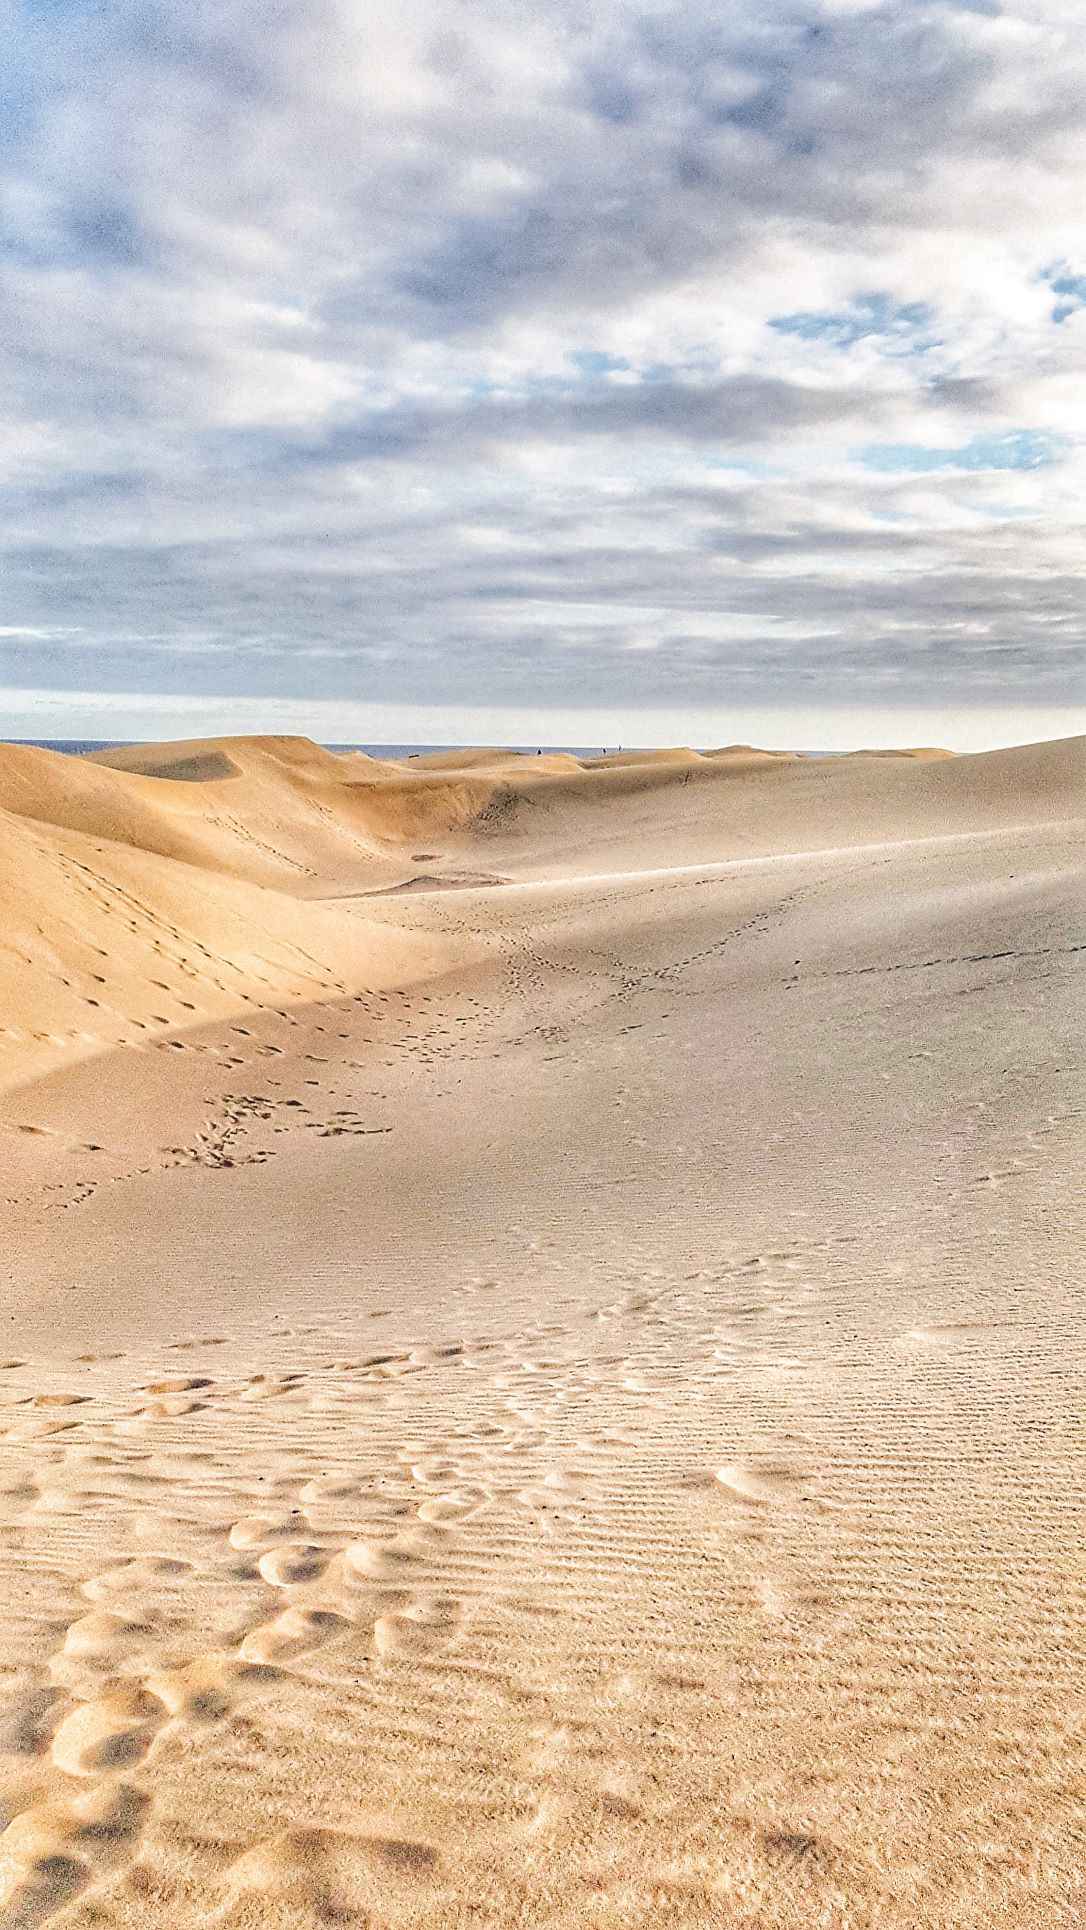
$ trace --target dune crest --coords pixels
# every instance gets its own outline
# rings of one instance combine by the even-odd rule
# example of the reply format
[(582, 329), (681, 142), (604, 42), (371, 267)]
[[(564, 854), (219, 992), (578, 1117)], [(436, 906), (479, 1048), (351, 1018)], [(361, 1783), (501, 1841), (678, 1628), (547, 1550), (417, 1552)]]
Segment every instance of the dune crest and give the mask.
[(707, 755), (689, 750), (620, 753), (589, 761), (494, 751), (448, 752), (399, 763), (329, 752), (303, 738), (255, 737), (135, 746), (82, 758), (0, 744), (0, 899), (9, 941), (0, 963), (0, 1082), (10, 1084), (66, 1057), (134, 1043), (271, 998), (290, 1001), (420, 977), (466, 958), (473, 947), (443, 934), (397, 933), (370, 894), (588, 870), (590, 852), (633, 851), (630, 864), (692, 863), (933, 833), (999, 826), (1033, 810), (1041, 794), (1052, 817), (1071, 808), (1082, 765), (1081, 742), (950, 760), (925, 752), (810, 761), (736, 745)]

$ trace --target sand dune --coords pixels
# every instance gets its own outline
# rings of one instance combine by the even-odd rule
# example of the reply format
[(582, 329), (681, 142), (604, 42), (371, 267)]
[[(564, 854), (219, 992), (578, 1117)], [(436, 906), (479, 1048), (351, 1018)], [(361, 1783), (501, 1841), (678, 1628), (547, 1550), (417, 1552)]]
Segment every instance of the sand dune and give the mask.
[(1081, 739), (965, 758), (925, 753), (805, 760), (737, 747), (580, 760), (478, 750), (389, 764), (268, 737), (137, 747), (84, 760), (0, 745), (0, 1139), (6, 1238), (0, 1297), (0, 1921), (14, 1930), (496, 1926), (1062, 1930), (1080, 1922), (1086, 1588), (1082, 1450), (1083, 876), (1086, 746)]
[(592, 763), (491, 752), (445, 753), (409, 765), (334, 755), (302, 739), (263, 738), (130, 747), (83, 760), (16, 746), (0, 746), (0, 902), (5, 906), (8, 943), (0, 957), (0, 1085), (23, 1079), (62, 1056), (107, 1049), (274, 998), (288, 1002), (415, 977), (466, 958), (463, 944), (389, 938), (388, 915), (346, 901), (380, 891), (497, 878), (537, 878), (631, 865), (631, 844), (643, 865), (675, 865), (809, 849), (999, 828), (1042, 809), (1054, 819), (1072, 810), (1082, 773), (1081, 746), (1071, 743), (921, 765), (896, 752), (873, 781), (869, 760), (802, 760), (736, 747), (707, 756), (691, 751), (622, 754)]

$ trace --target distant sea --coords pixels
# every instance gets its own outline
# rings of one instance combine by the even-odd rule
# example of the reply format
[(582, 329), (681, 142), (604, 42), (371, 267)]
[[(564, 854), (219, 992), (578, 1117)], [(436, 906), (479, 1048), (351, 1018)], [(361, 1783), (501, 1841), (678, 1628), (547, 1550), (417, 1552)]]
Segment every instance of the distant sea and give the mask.
[[(480, 748), (480, 746), (419, 744), (333, 743), (322, 746), (335, 753), (358, 751), (379, 759), (400, 760), (428, 753)], [(62, 740), (0, 739), (0, 743), (6, 742), (78, 756), (94, 752), (127, 747), (144, 740), (96, 740), (66, 739)], [(529, 746), (495, 746), (522, 754), (564, 752), (579, 758), (597, 757), (618, 750), (638, 750), (646, 747), (631, 745), (588, 746), (558, 745)], [(805, 750), (798, 753), (801, 757), (812, 758), (845, 755), (839, 751)]]
[[(420, 754), (476, 747), (450, 745), (416, 744), (335, 743), (324, 745), (326, 749), (336, 753), (360, 751), (376, 758), (399, 760)], [(111, 749), (128, 747), (137, 740), (28, 740), (14, 739), (4, 741), (74, 755), (80, 755)], [(619, 747), (553, 745), (533, 746), (500, 747), (525, 753), (564, 751), (579, 757), (602, 755), (605, 748), (613, 750)]]

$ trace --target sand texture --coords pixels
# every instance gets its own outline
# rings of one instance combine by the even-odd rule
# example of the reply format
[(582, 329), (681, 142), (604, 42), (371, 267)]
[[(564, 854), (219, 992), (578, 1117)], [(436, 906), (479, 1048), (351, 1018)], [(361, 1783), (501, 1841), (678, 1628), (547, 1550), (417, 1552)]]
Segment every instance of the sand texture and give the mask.
[(873, 754), (809, 761), (737, 747), (580, 760), (478, 751), (385, 765), (285, 738), (149, 746), (86, 760), (0, 747), (0, 1924), (175, 1930), (429, 1930), (742, 1926), (742, 1930), (1071, 1930), (1086, 1920), (1086, 1545), (1083, 1294), (1086, 745), (1080, 740), (965, 757)]

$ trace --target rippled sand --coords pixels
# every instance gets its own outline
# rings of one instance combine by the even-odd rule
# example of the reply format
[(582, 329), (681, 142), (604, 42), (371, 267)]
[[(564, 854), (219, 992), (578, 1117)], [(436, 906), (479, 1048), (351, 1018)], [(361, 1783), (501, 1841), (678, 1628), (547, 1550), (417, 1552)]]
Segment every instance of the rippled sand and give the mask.
[(1063, 1930), (1084, 1920), (1083, 1109), (1082, 743), (957, 759), (796, 760), (678, 753), (587, 768), (570, 759), (428, 759), (397, 770), (267, 739), (119, 754), (120, 769), (0, 748), (0, 873), (5, 881), (0, 1129), (7, 1235), (0, 1296), (0, 1918), (6, 1926), (388, 1926), (702, 1926)]

